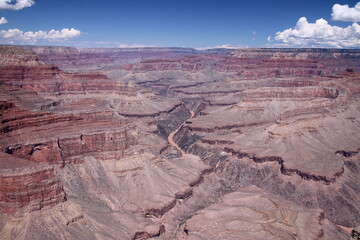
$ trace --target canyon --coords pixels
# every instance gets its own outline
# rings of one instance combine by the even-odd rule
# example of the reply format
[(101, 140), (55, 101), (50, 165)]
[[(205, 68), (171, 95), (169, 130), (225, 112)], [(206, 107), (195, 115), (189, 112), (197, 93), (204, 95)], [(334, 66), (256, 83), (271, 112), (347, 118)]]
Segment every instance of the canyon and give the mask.
[(83, 48), (44, 46), (3, 46), (0, 52), (0, 239), (244, 239), (358, 239), (360, 229), (360, 49), (220, 49), (198, 50), (187, 48)]

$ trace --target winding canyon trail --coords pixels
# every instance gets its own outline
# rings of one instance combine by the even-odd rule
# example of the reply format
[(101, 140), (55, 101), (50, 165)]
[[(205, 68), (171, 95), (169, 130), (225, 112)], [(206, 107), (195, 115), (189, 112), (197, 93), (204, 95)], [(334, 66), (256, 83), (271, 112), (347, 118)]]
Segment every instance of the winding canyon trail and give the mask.
[(192, 111), (190, 111), (191, 115), (188, 119), (184, 121), (184, 123), (179, 126), (179, 128), (169, 134), (168, 138), (168, 142), (173, 146), (183, 155), (186, 153), (178, 146), (178, 145), (173, 139), (173, 138), (175, 135), (182, 127), (186, 122), (188, 120), (194, 117), (195, 113)]

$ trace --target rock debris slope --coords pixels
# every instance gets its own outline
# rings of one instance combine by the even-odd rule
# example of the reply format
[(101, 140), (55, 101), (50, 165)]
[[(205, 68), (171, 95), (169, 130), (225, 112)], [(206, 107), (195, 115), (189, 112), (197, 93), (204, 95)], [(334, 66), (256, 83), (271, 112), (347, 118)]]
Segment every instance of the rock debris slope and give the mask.
[(111, 49), (80, 49), (61, 47), (0, 46), (0, 239), (7, 239), (313, 239), (348, 239), (355, 236), (360, 225), (360, 133), (360, 76), (360, 50), (298, 49), (242, 49), (230, 51), (221, 49), (204, 51), (177, 48)]

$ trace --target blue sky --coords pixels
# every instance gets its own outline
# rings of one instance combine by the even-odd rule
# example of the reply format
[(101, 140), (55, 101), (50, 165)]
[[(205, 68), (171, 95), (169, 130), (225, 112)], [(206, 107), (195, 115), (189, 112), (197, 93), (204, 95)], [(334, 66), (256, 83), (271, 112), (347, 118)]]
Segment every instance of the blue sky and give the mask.
[[(250, 1), (232, 0), (217, 1), (213, 0), (166, 0), (105, 0), (101, 1), (89, 0), (64, 0), (60, 1), (48, 0), (18, 0), (19, 4), (30, 5), (18, 10), (10, 10), (6, 0), (0, 0), (0, 17), (6, 19), (5, 23), (0, 25), (0, 43), (7, 44), (65, 45), (81, 47), (154, 46), (168, 46), (202, 48), (220, 46), (249, 47), (281, 46), (288, 47), (300, 47), (304, 46), (315, 47), (360, 47), (360, 36), (357, 32), (357, 18), (348, 20), (343, 17), (336, 21), (331, 17), (334, 4), (347, 5), (353, 10), (358, 1), (306, 0), (254, 0)], [(335, 35), (345, 35), (345, 37), (334, 36), (334, 43), (324, 41), (333, 37), (328, 34), (336, 26), (340, 27), (336, 31)], [(303, 33), (285, 30), (290, 29), (295, 30), (300, 17), (305, 17), (306, 21), (300, 21), (297, 28), (305, 28)], [(321, 20), (316, 26), (311, 24), (322, 18), (327, 21), (326, 27)], [(319, 29), (324, 33), (313, 33), (312, 28)], [(12, 1), (13, 6), (17, 1)]]

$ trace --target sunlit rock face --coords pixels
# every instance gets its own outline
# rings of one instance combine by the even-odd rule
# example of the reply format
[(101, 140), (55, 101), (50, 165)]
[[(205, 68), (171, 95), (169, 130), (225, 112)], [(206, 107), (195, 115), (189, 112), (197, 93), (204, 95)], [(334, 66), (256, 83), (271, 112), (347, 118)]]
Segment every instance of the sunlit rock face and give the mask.
[(360, 51), (327, 49), (221, 49), (201, 51), (179, 48), (111, 49), (79, 49), (67, 47), (34, 47), (0, 46), (0, 239), (7, 239), (250, 239), (348, 239), (357, 235), (360, 224), (360, 159), (360, 103)]

